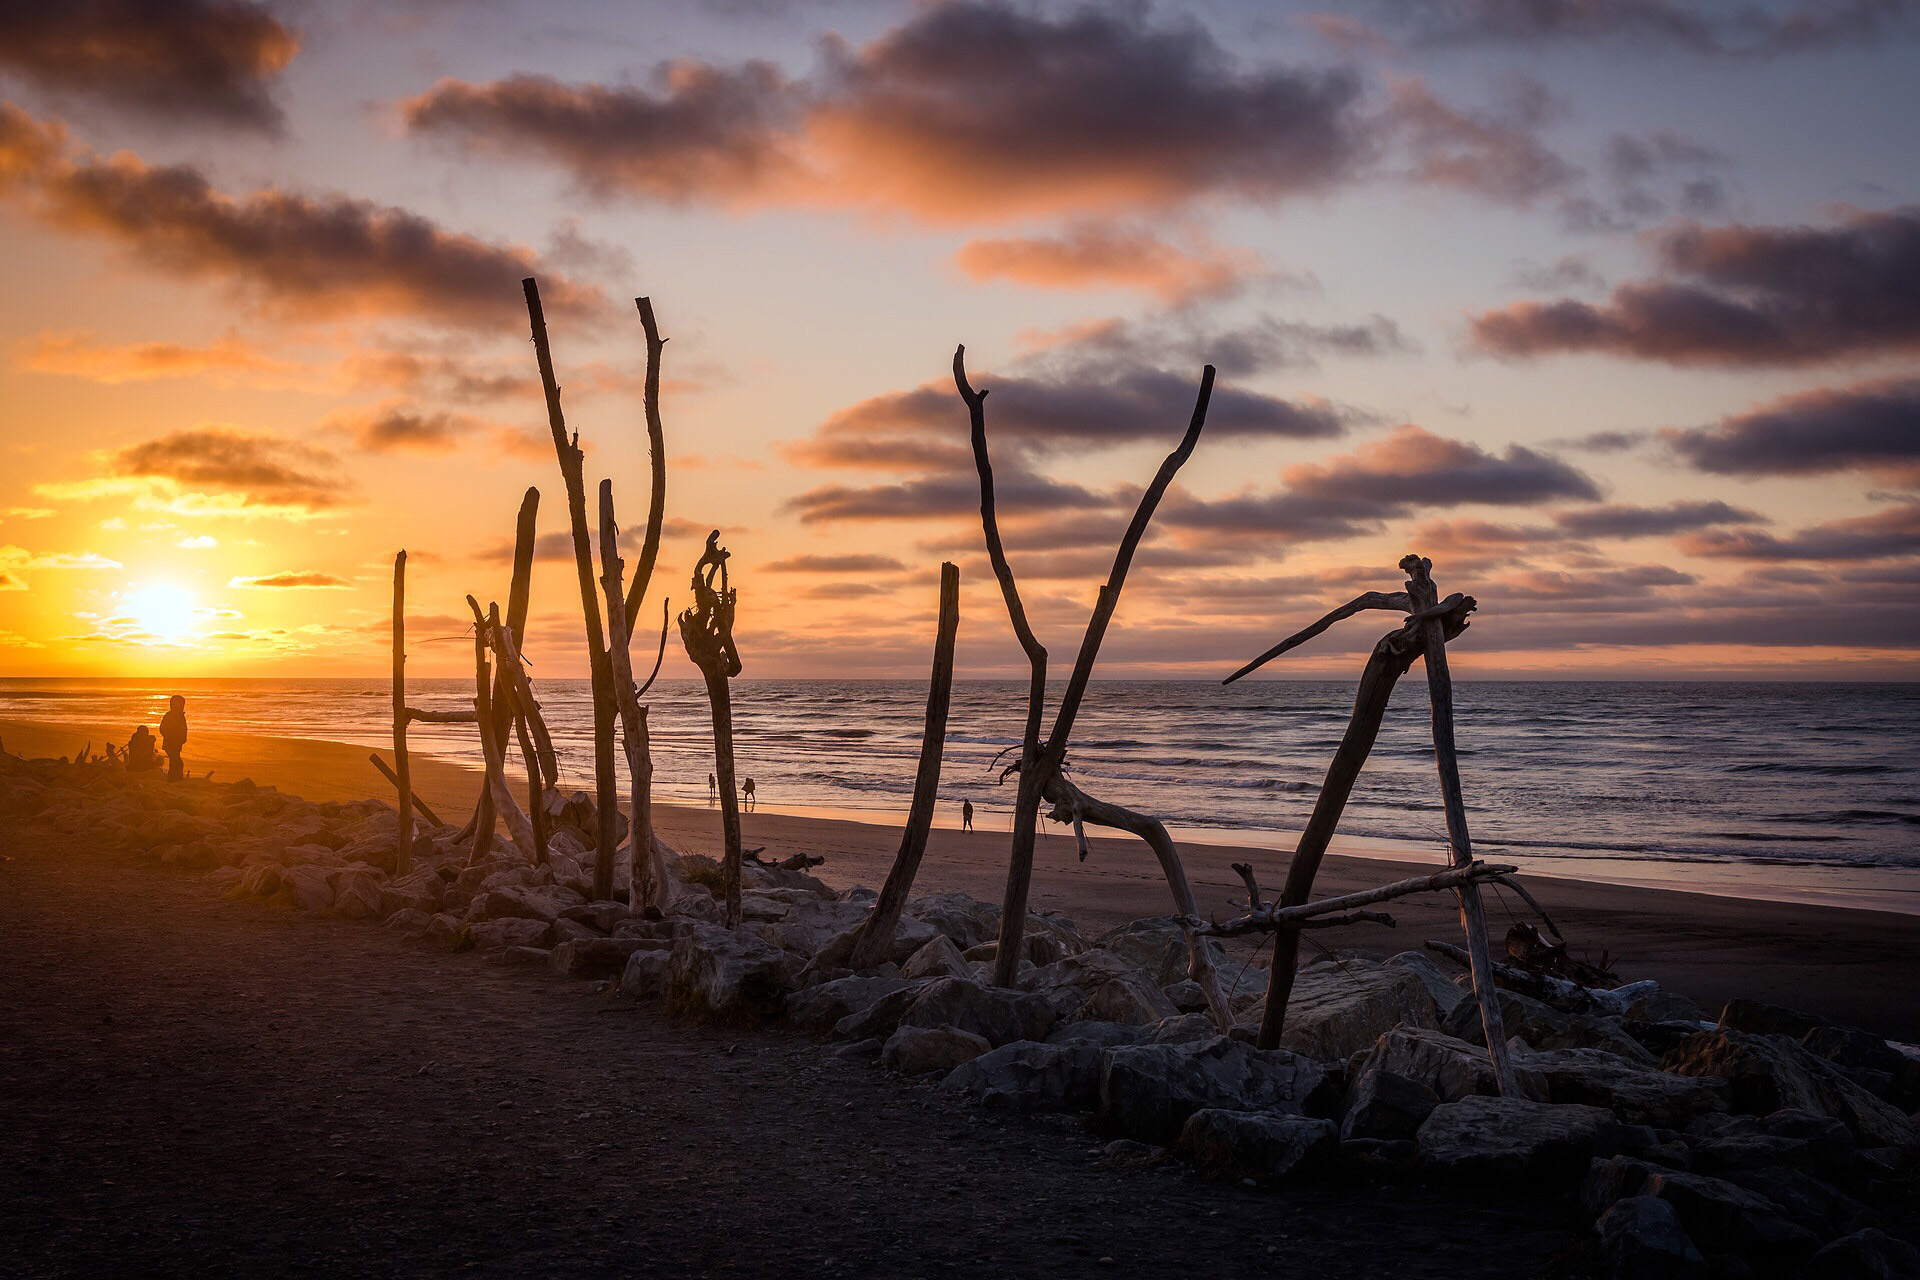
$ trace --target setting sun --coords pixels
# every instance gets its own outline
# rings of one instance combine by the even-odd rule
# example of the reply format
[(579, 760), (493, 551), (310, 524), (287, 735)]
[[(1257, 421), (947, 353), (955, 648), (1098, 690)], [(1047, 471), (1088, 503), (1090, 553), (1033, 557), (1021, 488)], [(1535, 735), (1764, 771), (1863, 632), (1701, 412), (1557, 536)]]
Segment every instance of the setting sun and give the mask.
[(195, 598), (190, 591), (171, 583), (154, 583), (131, 590), (123, 599), (122, 611), (150, 638), (165, 641), (181, 641), (195, 634)]

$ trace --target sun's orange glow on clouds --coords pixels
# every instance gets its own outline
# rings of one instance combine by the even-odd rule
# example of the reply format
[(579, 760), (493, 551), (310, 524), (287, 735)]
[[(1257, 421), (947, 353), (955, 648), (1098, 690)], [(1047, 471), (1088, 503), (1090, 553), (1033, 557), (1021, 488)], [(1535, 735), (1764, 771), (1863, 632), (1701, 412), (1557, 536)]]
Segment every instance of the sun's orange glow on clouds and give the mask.
[[(963, 570), (962, 674), (1008, 675), (1020, 665), (978, 537), (978, 488), (948, 361), (960, 341), (987, 402), (1006, 540), (1043, 640), (1072, 642), (1143, 482), (1184, 424), (1203, 363), (1221, 372), (1208, 427), (1143, 546), (1102, 661), (1104, 675), (1216, 677), (1330, 604), (1390, 582), (1409, 548), (1483, 606), (1457, 657), (1465, 675), (1912, 678), (1920, 668), (1920, 195), (1911, 143), (1881, 125), (1920, 106), (1910, 64), (1920, 32), (1899, 5), (1832, 18), (1767, 8), (1645, 29), (1601, 10), (1557, 26), (1506, 5), (1378, 6), (1369, 19), (1280, 6), (1109, 6), (930, 0), (853, 7), (541, 5), (304, 6), (96, 1), (0, 16), (0, 645), (7, 674), (382, 674), (393, 552), (408, 549), (413, 671), (463, 675), (464, 595), (504, 595), (514, 512), (528, 485), (542, 490), (529, 655), (544, 675), (584, 673), (571, 545), (518, 282), (539, 277), (568, 414), (593, 478), (612, 476), (628, 540), (645, 518), (644, 345), (628, 298), (650, 295), (669, 339), (663, 385), (670, 477), (659, 585), (676, 598), (710, 528), (732, 549), (747, 675), (923, 675), (942, 558)], [(1272, 675), (1348, 676), (1364, 634), (1305, 653)], [(1796, 110), (1808, 75), (1825, 86), (1819, 114)]]

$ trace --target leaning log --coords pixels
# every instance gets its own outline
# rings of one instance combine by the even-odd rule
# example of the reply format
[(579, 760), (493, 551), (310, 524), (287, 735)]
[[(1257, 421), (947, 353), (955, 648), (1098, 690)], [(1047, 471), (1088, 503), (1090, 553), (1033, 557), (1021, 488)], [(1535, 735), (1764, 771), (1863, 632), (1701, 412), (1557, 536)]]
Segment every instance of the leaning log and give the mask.
[[(434, 812), (418, 794), (411, 796), (413, 808), (431, 824), (437, 827), (444, 825)], [(375, 753), (370, 753), (369, 760), (389, 783), (398, 786), (398, 777), (390, 767)]]
[(936, 804), (952, 690), (955, 646), (959, 615), (959, 570), (953, 563), (942, 563), (936, 640), (925, 714), (922, 746), (909, 813), (896, 858), (871, 913), (856, 939), (848, 966), (858, 970), (883, 964), (893, 944), (901, 915), (925, 851)]
[(411, 847), (413, 837), (412, 798), (406, 736), (409, 713), (405, 701), (405, 635), (404, 610), (406, 552), (402, 550), (396, 554), (394, 565), (391, 633), (392, 637), (392, 670), (391, 683), (396, 784), (398, 794), (395, 875), (405, 875), (410, 869)]

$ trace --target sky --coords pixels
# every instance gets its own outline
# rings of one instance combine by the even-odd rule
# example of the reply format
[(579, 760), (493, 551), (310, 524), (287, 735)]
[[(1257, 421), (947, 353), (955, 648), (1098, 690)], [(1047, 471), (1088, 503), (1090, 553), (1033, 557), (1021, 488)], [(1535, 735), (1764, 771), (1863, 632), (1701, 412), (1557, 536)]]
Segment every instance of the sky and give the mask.
[[(21, 676), (372, 676), (387, 671), (393, 554), (407, 550), (410, 673), (471, 672), (469, 595), (504, 602), (520, 497), (537, 486), (541, 537), (525, 651), (537, 678), (586, 674), (578, 584), (520, 280), (539, 279), (566, 413), (593, 489), (611, 477), (629, 562), (646, 517), (645, 344), (632, 299), (649, 296), (665, 337), (666, 538), (643, 618), (678, 609), (708, 531), (730, 550), (744, 676), (925, 678), (943, 559), (962, 571), (961, 675), (1024, 671), (983, 547), (966, 413), (950, 373), (958, 343), (985, 402), (1004, 536), (1034, 626), (1064, 671), (1140, 492), (1187, 425), (1204, 364), (1219, 370), (1205, 431), (1155, 516), (1102, 653), (1104, 677), (1217, 677), (1360, 591), (1398, 589), (1402, 554), (1430, 556), (1439, 587), (1480, 601), (1453, 663), (1465, 678), (1916, 679), (1920, 660), (1920, 4), (1906, 0), (1376, 0), (1350, 5), (712, 0), (679, 4), (490, 0), (0, 0), (0, 673)], [(1366, 613), (1266, 670), (1274, 677), (1347, 677), (1393, 619)], [(666, 675), (694, 674), (672, 637)]]

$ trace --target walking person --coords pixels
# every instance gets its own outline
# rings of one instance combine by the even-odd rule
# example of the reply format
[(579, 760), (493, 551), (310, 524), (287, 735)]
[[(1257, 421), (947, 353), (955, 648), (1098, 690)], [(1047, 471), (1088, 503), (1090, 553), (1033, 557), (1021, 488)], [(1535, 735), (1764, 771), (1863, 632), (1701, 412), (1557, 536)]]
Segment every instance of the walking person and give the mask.
[(747, 810), (752, 811), (755, 806), (756, 799), (755, 780), (749, 775), (745, 780), (743, 791), (743, 796)]
[(709, 804), (711, 805), (717, 801), (717, 781), (714, 774), (710, 771), (709, 776)]
[(963, 831), (973, 831), (974, 807), (969, 800), (963, 800), (962, 814), (963, 818)]
[(162, 748), (168, 758), (168, 777), (170, 781), (179, 781), (183, 776), (183, 750), (188, 734), (188, 728), (185, 713), (185, 698), (179, 694), (170, 697), (169, 708), (159, 725)]

